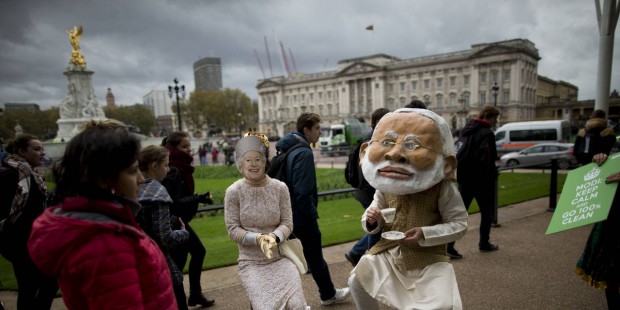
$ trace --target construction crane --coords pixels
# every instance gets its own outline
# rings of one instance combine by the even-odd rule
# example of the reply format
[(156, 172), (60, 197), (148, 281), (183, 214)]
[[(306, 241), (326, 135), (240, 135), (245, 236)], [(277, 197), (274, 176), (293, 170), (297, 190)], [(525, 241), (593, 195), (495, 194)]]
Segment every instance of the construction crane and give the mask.
[(269, 67), (270, 73), (270, 77), (273, 77), (272, 63), (271, 62), (270, 55), (268, 47), (267, 40), (266, 36), (264, 36), (264, 39), (265, 47), (267, 55)]
[(293, 54), (290, 48), (289, 49), (289, 53), (291, 60), (293, 68), (293, 72), (292, 73), (293, 75), (297, 74), (297, 70), (295, 60), (293, 56)]
[(264, 79), (266, 78), (264, 70), (259, 57), (257, 53), (256, 49), (253, 49), (255, 56), (257, 60), (263, 76), (263, 80)]
[(292, 71), (291, 71), (289, 66), (288, 61), (284, 48), (283, 44), (280, 40), (279, 42), (281, 51), (281, 57), (284, 67), (286, 73), (289, 78), (293, 76)]

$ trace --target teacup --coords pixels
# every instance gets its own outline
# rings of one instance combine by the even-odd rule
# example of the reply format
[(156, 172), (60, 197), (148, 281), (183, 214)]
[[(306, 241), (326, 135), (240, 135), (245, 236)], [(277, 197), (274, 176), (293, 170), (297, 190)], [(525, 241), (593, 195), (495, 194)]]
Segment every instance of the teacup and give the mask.
[(394, 208), (384, 208), (386, 209), (381, 209), (382, 216), (384, 219), (386, 224), (387, 223), (391, 223), (394, 221), (396, 209)]

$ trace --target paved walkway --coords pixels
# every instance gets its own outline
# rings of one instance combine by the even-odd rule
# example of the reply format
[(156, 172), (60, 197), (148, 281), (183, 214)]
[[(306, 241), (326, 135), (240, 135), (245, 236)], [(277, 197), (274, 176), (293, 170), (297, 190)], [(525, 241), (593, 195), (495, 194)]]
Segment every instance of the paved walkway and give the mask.
[[(483, 254), (477, 250), (479, 219), (479, 214), (469, 216), (469, 231), (455, 246), (466, 257), (453, 261), (464, 309), (607, 309), (603, 291), (591, 288), (573, 272), (574, 265), (580, 255), (592, 226), (587, 226), (546, 236), (545, 232), (553, 213), (545, 212), (548, 205), (547, 197), (509, 206), (499, 209), (498, 216), (501, 227), (493, 228), (491, 234), (492, 241), (500, 246), (500, 251)], [(244, 291), (238, 280), (236, 265), (204, 271), (202, 276), (204, 293), (216, 300), (213, 310), (236, 309), (249, 309), (249, 303)], [(348, 275), (352, 268), (342, 255), (352, 247), (353, 242), (324, 248), (324, 256), (330, 267), (332, 279), (337, 287), (346, 286)], [(310, 306), (315, 309), (322, 308), (315, 285), (310, 275), (302, 276), (305, 295)], [(7, 309), (15, 309), (15, 293), (2, 291), (0, 297)], [(341, 304), (330, 306), (329, 309), (355, 309), (354, 302), (350, 299)], [(53, 309), (66, 309), (59, 297), (54, 303)]]

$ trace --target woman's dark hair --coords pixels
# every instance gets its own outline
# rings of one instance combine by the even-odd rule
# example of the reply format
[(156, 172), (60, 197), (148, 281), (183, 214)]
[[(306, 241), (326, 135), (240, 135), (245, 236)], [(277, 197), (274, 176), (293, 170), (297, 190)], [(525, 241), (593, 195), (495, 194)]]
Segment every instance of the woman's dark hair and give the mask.
[(169, 152), (165, 147), (161, 146), (150, 145), (142, 149), (140, 152), (138, 160), (139, 162), (139, 169), (144, 172), (148, 170), (149, 165), (153, 163), (162, 163), (169, 156)]
[(600, 118), (604, 119), (606, 118), (606, 114), (605, 111), (598, 109), (592, 112), (591, 118)]
[(177, 131), (171, 133), (162, 140), (162, 146), (168, 147), (172, 147), (176, 148), (182, 141), (185, 138), (189, 138), (189, 134), (186, 132)]
[(100, 192), (100, 183), (117, 179), (121, 171), (132, 165), (137, 159), (141, 148), (140, 141), (137, 137), (129, 133), (127, 126), (121, 122), (110, 119), (102, 121), (91, 121), (87, 123), (84, 130), (70, 140), (66, 147), (63, 157), (53, 169), (53, 174), (56, 185), (56, 193), (57, 199), (61, 200), (65, 197), (79, 195), (87, 196), (91, 193)]
[(27, 133), (22, 133), (24, 134), (19, 134), (16, 138), (8, 141), (7, 144), (6, 151), (11, 154), (15, 154), (18, 155), (19, 150), (27, 149), (31, 140), (37, 140), (39, 139), (35, 136)]

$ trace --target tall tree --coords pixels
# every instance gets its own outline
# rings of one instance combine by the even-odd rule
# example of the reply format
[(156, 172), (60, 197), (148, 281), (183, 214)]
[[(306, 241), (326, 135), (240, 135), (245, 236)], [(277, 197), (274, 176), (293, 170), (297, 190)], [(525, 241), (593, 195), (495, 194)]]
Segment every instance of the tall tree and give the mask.
[(194, 92), (190, 95), (189, 102), (182, 107), (182, 115), (187, 121), (192, 123), (197, 128), (206, 128), (206, 126), (212, 126), (223, 129), (229, 132), (237, 132), (240, 130), (246, 130), (251, 121), (257, 118), (257, 110), (248, 96), (239, 89), (231, 89), (227, 88), (220, 91), (198, 91)]
[(59, 118), (58, 108), (56, 107), (46, 110), (39, 110), (19, 109), (4, 111), (3, 117), (0, 117), (0, 135), (5, 139), (15, 137), (15, 126), (19, 123), (23, 132), (32, 134), (38, 137), (42, 140), (48, 140), (53, 138), (58, 128), (56, 122)]
[(156, 120), (151, 110), (142, 104), (137, 103), (131, 106), (123, 106), (107, 107), (109, 106), (102, 107), (107, 118), (116, 119), (123, 122), (131, 127), (134, 131), (145, 134), (150, 133), (154, 125), (155, 127)]

